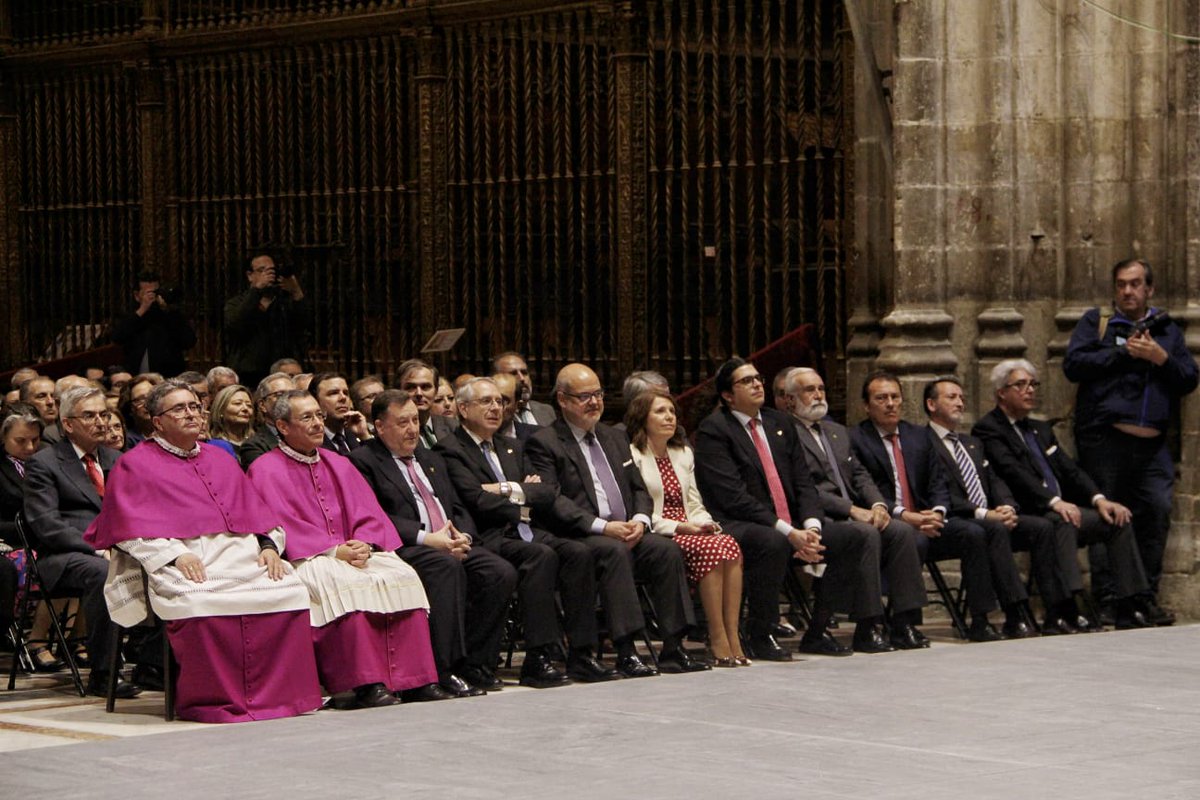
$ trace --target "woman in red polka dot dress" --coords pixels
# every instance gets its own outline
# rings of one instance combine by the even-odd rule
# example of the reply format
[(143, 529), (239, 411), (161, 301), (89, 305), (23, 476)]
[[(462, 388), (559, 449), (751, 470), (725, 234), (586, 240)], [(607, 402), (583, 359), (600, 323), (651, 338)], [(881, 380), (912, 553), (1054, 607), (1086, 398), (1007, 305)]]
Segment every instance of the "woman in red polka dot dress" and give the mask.
[(751, 663), (744, 654), (737, 634), (742, 594), (742, 556), (737, 541), (723, 533), (703, 505), (695, 479), (693, 454), (676, 422), (678, 408), (669, 394), (652, 390), (639, 395), (630, 403), (625, 419), (634, 460), (654, 501), (653, 532), (673, 537), (684, 554), (689, 581), (697, 586), (707, 619), (710, 646), (717, 667), (747, 666)]

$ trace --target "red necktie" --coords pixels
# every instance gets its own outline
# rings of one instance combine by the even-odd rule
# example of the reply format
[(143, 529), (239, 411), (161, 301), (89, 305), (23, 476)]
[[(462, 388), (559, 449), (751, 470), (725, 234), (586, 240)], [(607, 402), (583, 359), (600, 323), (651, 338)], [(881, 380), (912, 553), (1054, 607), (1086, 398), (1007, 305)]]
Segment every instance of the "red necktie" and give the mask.
[(104, 478), (102, 473), (95, 458), (92, 454), (86, 454), (83, 459), (88, 476), (96, 491), (99, 497), (103, 499), (105, 493)]
[(885, 437), (890, 441), (896, 466), (897, 477), (901, 491), (901, 503), (905, 510), (916, 511), (910, 488), (898, 434), (893, 433)]
[(788, 524), (792, 524), (790, 513), (785, 493), (765, 438), (759, 429), (759, 420), (751, 419), (749, 423), (752, 438), (766, 477), (777, 516)]

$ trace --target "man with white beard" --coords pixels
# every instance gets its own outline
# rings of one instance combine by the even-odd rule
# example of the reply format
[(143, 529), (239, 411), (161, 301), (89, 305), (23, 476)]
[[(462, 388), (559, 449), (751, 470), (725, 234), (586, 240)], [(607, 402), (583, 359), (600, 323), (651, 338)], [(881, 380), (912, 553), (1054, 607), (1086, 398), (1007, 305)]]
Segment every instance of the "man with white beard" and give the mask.
[[(828, 411), (823, 380), (814, 369), (798, 367), (788, 371), (781, 387), (803, 447), (826, 521), (826, 526), (869, 526), (877, 531), (880, 538), (880, 570), (889, 588), (889, 605), (894, 613), (918, 609), (925, 604), (925, 589), (917, 547), (918, 532), (910, 525), (891, 516), (887, 505), (867, 470), (852, 454), (849, 435), (845, 427), (826, 418)], [(801, 645), (802, 652), (819, 652), (823, 642), (828, 647), (829, 634), (824, 631), (812, 632), (811, 627)], [(859, 645), (870, 641), (869, 634), (856, 630), (855, 648), (874, 653), (884, 648)], [(858, 620), (859, 628), (878, 621)]]

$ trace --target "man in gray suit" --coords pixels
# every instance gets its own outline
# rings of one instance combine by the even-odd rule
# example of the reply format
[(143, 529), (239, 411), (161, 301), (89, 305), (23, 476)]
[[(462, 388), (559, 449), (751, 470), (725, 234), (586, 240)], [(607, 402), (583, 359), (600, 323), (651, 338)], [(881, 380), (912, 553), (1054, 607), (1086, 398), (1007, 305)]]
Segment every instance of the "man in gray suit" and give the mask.
[[(46, 590), (57, 596), (79, 596), (88, 625), (88, 652), (93, 665), (88, 685), (89, 694), (105, 696), (112, 624), (103, 593), (109, 562), (82, 539), (85, 531), (101, 509), (105, 477), (121, 454), (100, 444), (106, 434), (107, 412), (104, 392), (98, 388), (78, 387), (67, 390), (61, 399), (60, 420), (66, 438), (28, 459), (26, 469), (24, 513), (31, 545), (38, 554), (38, 566)], [(117, 680), (117, 697), (134, 697), (140, 692), (136, 686)], [(140, 663), (138, 669), (148, 672)]]
[[(915, 612), (925, 604), (926, 598), (917, 543), (918, 532), (910, 525), (892, 517), (885, 501), (867, 470), (852, 454), (849, 435), (845, 427), (827, 418), (828, 408), (823, 380), (814, 369), (797, 367), (789, 371), (780, 386), (795, 424), (828, 525), (834, 528), (842, 526), (868, 527), (877, 530), (880, 538), (880, 570), (889, 587), (889, 604), (893, 613)], [(856, 647), (867, 652), (890, 649), (863, 631), (856, 633)], [(808, 652), (817, 652), (815, 642), (809, 642)]]
[(552, 405), (532, 400), (532, 385), (527, 364), (522, 355), (514, 351), (498, 354), (493, 360), (493, 369), (495, 373), (512, 375), (518, 382), (517, 412), (516, 420), (523, 423), (541, 426), (553, 425), (557, 415)]

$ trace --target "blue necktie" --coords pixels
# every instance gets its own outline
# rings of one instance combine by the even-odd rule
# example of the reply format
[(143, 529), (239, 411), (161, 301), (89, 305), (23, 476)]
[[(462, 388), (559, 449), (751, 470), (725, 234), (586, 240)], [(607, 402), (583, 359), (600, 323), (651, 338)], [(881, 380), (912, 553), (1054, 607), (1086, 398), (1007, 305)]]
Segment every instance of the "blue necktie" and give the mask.
[(596, 476), (608, 500), (610, 521), (617, 521), (622, 522), (627, 520), (627, 516), (624, 502), (606, 455), (593, 432), (589, 431), (584, 438), (585, 444), (588, 449)]
[(1052, 495), (1061, 497), (1061, 490), (1054, 473), (1039, 444), (1033, 431), (1026, 420), (1021, 420), (1018, 424), (1025, 442), (1035, 458), (1043, 477), (1043, 484)]
[[(487, 441), (481, 441), (480, 446), (484, 455), (485, 459), (498, 482), (503, 483), (508, 480), (504, 475), (502, 471), (497, 457), (494, 451), (492, 443)], [(520, 537), (523, 541), (529, 542), (533, 541), (533, 532), (529, 525), (524, 521), (520, 521), (517, 526)]]

